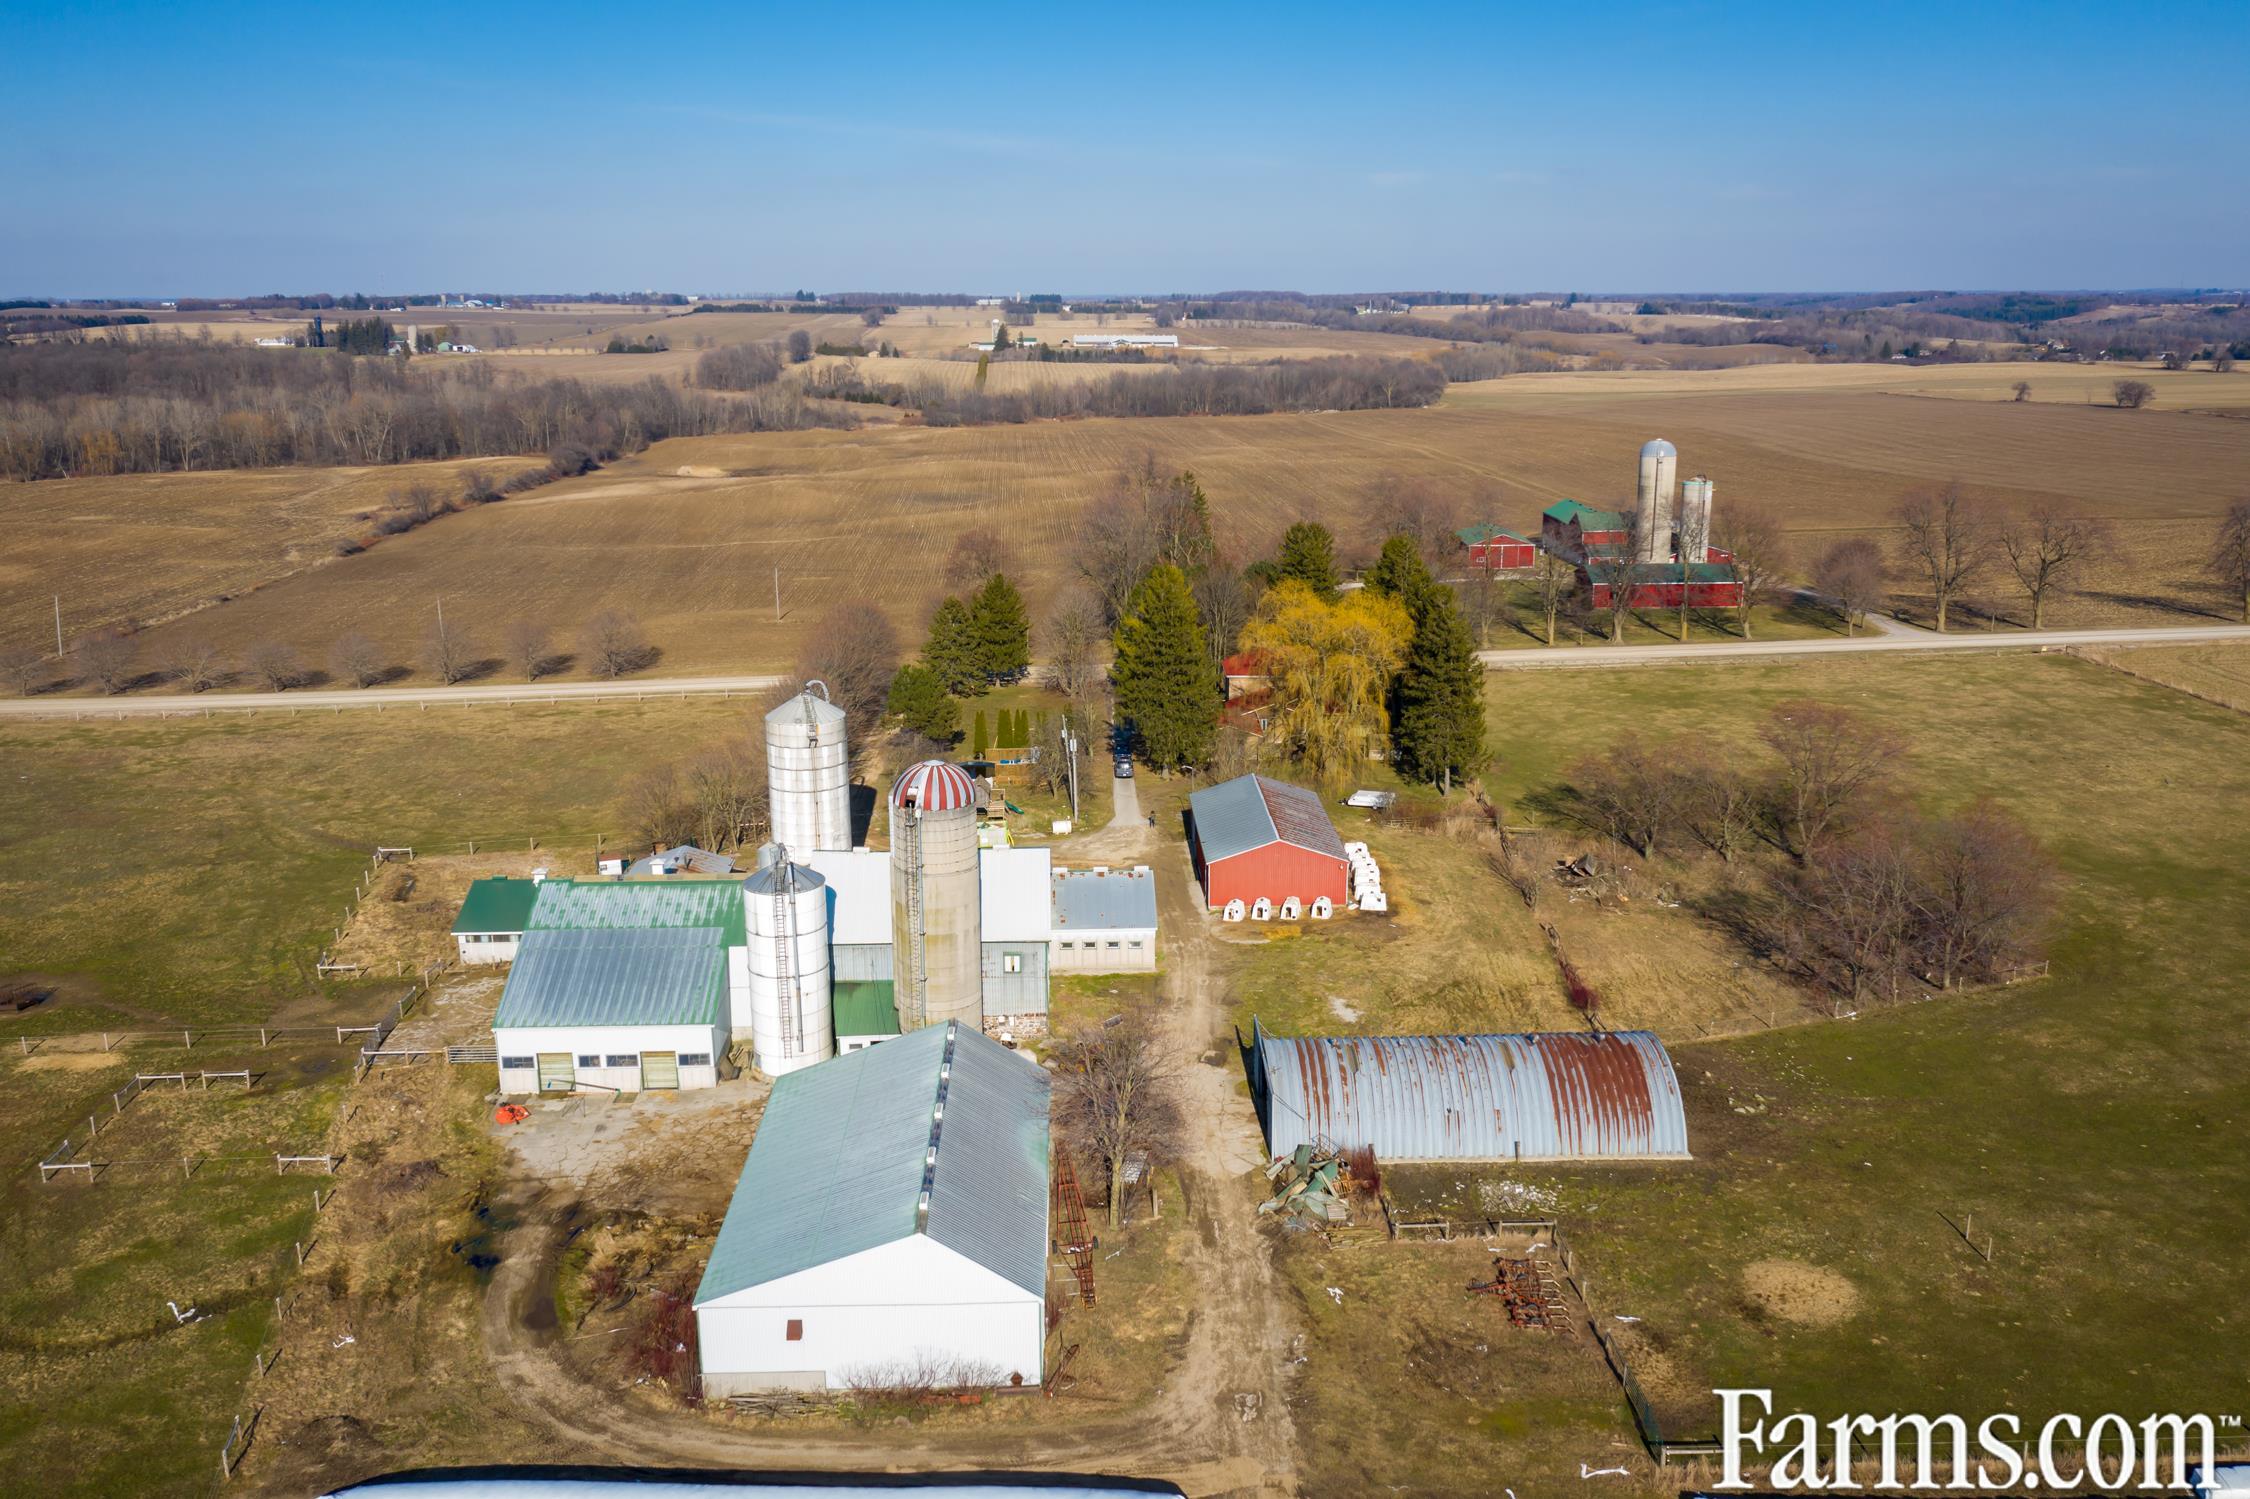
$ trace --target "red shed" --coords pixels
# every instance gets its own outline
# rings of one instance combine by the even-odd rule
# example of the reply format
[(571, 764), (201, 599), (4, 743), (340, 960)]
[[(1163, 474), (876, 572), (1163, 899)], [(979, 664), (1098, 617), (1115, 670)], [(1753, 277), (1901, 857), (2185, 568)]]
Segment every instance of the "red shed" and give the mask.
[(1324, 895), (1340, 910), (1347, 900), (1347, 860), (1343, 844), (1318, 796), (1310, 790), (1249, 774), (1193, 794), (1190, 799), (1191, 833), (1196, 871), (1205, 888), (1208, 908), (1219, 909), (1235, 898), (1252, 905), (1261, 895), (1278, 905), (1291, 894), (1308, 904)]
[(1468, 552), (1468, 566), (1491, 571), (1527, 571), (1533, 567), (1537, 549), (1534, 542), (1489, 524), (1478, 524), (1461, 529), (1456, 535)]
[[(1736, 608), (1742, 600), (1742, 587), (1732, 567), (1721, 563), (1684, 564), (1671, 562), (1636, 564), (1632, 569), (1632, 608), (1673, 609), (1680, 607), (1682, 591), (1686, 590), (1688, 608)], [(1601, 566), (1591, 571), (1582, 563), (1578, 572), (1596, 610), (1606, 610), (1611, 604), (1613, 578), (1623, 571), (1620, 565)]]

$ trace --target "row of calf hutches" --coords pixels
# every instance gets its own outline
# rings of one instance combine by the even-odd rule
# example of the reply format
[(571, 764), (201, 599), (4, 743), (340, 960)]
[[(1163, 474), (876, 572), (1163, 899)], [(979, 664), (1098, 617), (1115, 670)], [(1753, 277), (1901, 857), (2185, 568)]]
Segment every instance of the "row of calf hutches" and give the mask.
[(960, 767), (933, 759), (907, 769), (890, 790), (888, 850), (853, 846), (845, 717), (815, 682), (765, 717), (774, 840), (759, 851), (754, 871), (739, 877), (731, 857), (686, 847), (662, 850), (602, 878), (481, 879), (472, 887), (453, 932), (464, 962), (513, 962), (492, 1029), (505, 1093), (703, 1088), (729, 1072), (729, 1050), (776, 1078), (923, 1028), (954, 1022), (1005, 1033), (1044, 1026), (1051, 971), (1117, 972), (1155, 967), (1155, 881), (1149, 869), (1056, 870), (1048, 849), (1011, 847), (1002, 836), (979, 838), (980, 786)]

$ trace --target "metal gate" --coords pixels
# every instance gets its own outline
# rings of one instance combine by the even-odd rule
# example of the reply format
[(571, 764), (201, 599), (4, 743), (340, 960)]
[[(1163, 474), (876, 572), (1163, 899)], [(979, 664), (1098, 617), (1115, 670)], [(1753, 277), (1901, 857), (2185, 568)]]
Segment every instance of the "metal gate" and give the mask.
[(538, 1087), (541, 1093), (575, 1091), (575, 1077), (572, 1053), (550, 1054), (537, 1054)]
[(677, 1052), (645, 1052), (641, 1058), (641, 1084), (643, 1089), (676, 1089), (680, 1086), (678, 1056)]

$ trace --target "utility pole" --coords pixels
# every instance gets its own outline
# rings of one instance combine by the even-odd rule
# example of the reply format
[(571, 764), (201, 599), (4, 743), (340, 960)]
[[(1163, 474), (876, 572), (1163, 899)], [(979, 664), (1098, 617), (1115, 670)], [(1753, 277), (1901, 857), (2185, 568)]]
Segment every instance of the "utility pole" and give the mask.
[(436, 614), (439, 638), (444, 638), (445, 630), (442, 602), (442, 593), (436, 596)]
[(1078, 800), (1077, 752), (1078, 740), (1066, 714), (1063, 725), (1063, 741), (1068, 761), (1068, 786), (1072, 819), (1074, 824), (1079, 815)]
[(781, 622), (782, 616), (781, 588), (778, 563), (773, 568), (775, 611), (775, 623)]
[(54, 597), (54, 609), (56, 652), (58, 659), (62, 658), (65, 654), (64, 649), (62, 623), (58, 593)]

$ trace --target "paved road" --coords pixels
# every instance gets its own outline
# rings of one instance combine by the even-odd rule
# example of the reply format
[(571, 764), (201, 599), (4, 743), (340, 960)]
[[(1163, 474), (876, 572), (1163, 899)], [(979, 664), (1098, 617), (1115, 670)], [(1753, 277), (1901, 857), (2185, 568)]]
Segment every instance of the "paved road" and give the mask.
[(2250, 625), (1939, 633), (1885, 622), (1889, 627), (1856, 638), (1735, 642), (1719, 644), (1603, 645), (1488, 651), (1479, 654), (1487, 669), (1566, 669), (1790, 657), (1960, 650), (2052, 649), (2091, 645), (2184, 644), (2223, 640), (2250, 640)]
[(300, 690), (280, 692), (180, 694), (176, 693), (132, 694), (115, 697), (60, 695), (0, 701), (0, 716), (113, 717), (286, 709), (362, 709), (637, 699), (668, 696), (754, 694), (794, 679), (776, 675), (737, 676), (546, 684), (486, 684), (352, 690)]

